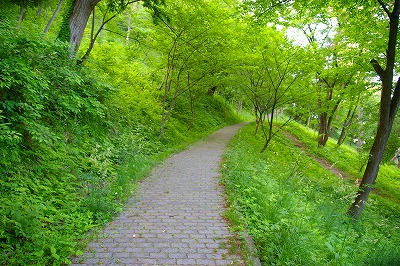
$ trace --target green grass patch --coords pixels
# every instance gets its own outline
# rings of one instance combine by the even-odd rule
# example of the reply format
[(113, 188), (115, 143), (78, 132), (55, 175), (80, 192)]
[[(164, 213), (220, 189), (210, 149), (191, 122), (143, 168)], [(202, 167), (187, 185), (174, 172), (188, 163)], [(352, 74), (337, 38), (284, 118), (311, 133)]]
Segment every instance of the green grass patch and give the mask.
[[(367, 153), (362, 151), (358, 152), (355, 147), (344, 144), (339, 147), (334, 139), (329, 139), (325, 148), (317, 145), (317, 133), (311, 129), (297, 123), (290, 123), (285, 129), (298, 138), (301, 142), (305, 144), (310, 152), (326, 160), (338, 168), (349, 174), (350, 178), (349, 182), (354, 183), (358, 180), (362, 180), (363, 171), (366, 165), (367, 159)], [(399, 169), (394, 165), (383, 164), (381, 165), (373, 192), (385, 198), (395, 202), (400, 203), (400, 176)]]
[[(235, 218), (236, 229), (247, 227), (255, 242), (263, 265), (396, 265), (400, 263), (400, 235), (398, 230), (400, 207), (390, 201), (381, 201), (380, 198), (372, 197), (367, 203), (362, 219), (355, 224), (345, 214), (354, 197), (355, 185), (334, 176), (313, 160), (304, 155), (304, 151), (292, 145), (286, 137), (280, 134), (275, 137), (270, 146), (262, 155), (259, 151), (263, 144), (263, 137), (254, 135), (254, 124), (250, 124), (242, 129), (231, 143), (225, 155), (225, 162), (223, 166), (223, 173), (231, 207), (230, 212), (240, 212), (240, 216), (229, 215)], [(333, 159), (346, 158), (346, 150)], [(348, 158), (358, 159), (356, 154), (350, 153)]]

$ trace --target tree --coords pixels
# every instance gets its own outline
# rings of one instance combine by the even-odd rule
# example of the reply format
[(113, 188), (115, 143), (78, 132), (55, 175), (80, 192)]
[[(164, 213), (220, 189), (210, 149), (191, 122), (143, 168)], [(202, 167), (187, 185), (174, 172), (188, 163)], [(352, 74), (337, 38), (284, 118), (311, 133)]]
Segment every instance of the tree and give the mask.
[[(395, 80), (395, 67), (397, 36), (399, 28), (399, 17), (400, 1), (396, 0), (387, 4), (382, 0), (376, 1), (362, 1), (362, 3), (355, 3), (352, 1), (337, 1), (331, 2), (313, 1), (307, 5), (323, 5), (330, 8), (322, 10), (324, 11), (333, 10), (338, 18), (340, 27), (345, 34), (343, 36), (351, 49), (356, 52), (365, 56), (375, 54), (375, 59), (378, 51), (382, 51), (382, 40), (387, 40), (386, 51), (383, 57), (369, 61), (381, 81), (381, 91), (378, 125), (373, 144), (370, 151), (366, 168), (359, 188), (355, 199), (348, 211), (348, 215), (355, 219), (360, 217), (366, 201), (378, 174), (379, 168), (398, 108), (400, 99), (400, 79)], [(302, 10), (306, 9), (297, 8), (304, 4), (304, 1), (249, 1), (243, 2), (247, 12), (255, 16), (257, 20), (264, 19), (267, 12), (274, 14), (289, 14), (292, 10), (296, 14), (302, 14)], [(388, 39), (376, 37), (387, 31), (388, 28)], [(287, 16), (283, 16), (280, 20), (287, 24)], [(281, 8), (281, 4), (286, 4), (288, 12)], [(314, 7), (315, 11), (323, 16), (325, 14)], [(279, 7), (274, 12), (270, 10)], [(356, 16), (361, 13), (363, 16)], [(307, 12), (311, 9), (307, 7)]]
[[(71, 58), (74, 57), (79, 49), (86, 26), (90, 16), (92, 14), (95, 7), (101, 0), (73, 0), (69, 10), (64, 18), (64, 21), (61, 28), (59, 33), (59, 37), (61, 40), (69, 42), (70, 46), (70, 54)], [(112, 11), (119, 13), (124, 9), (131, 3), (141, 1), (145, 7), (152, 9), (154, 16), (159, 16), (161, 12), (158, 6), (165, 3), (163, 0), (137, 0), (132, 1), (120, 0), (122, 1), (107, 0), (107, 7)], [(104, 18), (101, 26), (100, 27), (100, 31), (109, 20)]]
[(381, 7), (387, 16), (389, 23), (389, 29), (385, 65), (384, 69), (376, 59), (371, 59), (371, 64), (381, 81), (381, 93), (378, 126), (374, 142), (370, 151), (367, 165), (355, 199), (348, 211), (348, 215), (354, 219), (358, 219), (363, 211), (364, 205), (373, 186), (376, 179), (387, 142), (389, 138), (400, 102), (400, 77), (396, 82), (394, 79), (396, 52), (397, 38), (399, 27), (400, 0), (395, 0), (392, 6), (386, 5), (382, 0), (378, 0)]
[(95, 7), (101, 0), (74, 0), (71, 5), (69, 11), (64, 19), (62, 27), (59, 34), (59, 38), (63, 41), (69, 42), (70, 46), (70, 56), (74, 57), (80, 46), (85, 28), (86, 28), (87, 22)]
[[(242, 52), (241, 60), (238, 64), (238, 74), (243, 76), (243, 80), (247, 80), (246, 84), (242, 84), (244, 93), (252, 104), (256, 119), (256, 135), (260, 128), (265, 138), (265, 143), (261, 151), (264, 152), (277, 132), (274, 128), (274, 117), (277, 111), (282, 109), (295, 102), (295, 99), (302, 97), (305, 88), (298, 82), (301, 80), (306, 80), (308, 76), (307, 71), (307, 61), (303, 56), (301, 48), (292, 45), (285, 40), (282, 34), (273, 29), (269, 28), (254, 26), (249, 26), (243, 35), (244, 41), (247, 45), (241, 48)], [(302, 64), (298, 63), (302, 60)], [(289, 119), (284, 125), (290, 121)]]
[(354, 100), (350, 101), (350, 105), (348, 108), (348, 110), (343, 122), (342, 127), (337, 143), (338, 146), (342, 145), (346, 138), (347, 133), (354, 120), (356, 113), (358, 109), (358, 105), (360, 100), (360, 95), (359, 95), (356, 100)]
[(125, 10), (128, 5), (141, 1), (139, 0), (135, 0), (123, 4), (123, 5), (114, 6), (112, 5), (106, 5), (102, 11), (102, 16), (101, 20), (100, 25), (96, 31), (95, 30), (95, 24), (96, 14), (95, 9), (93, 9), (92, 14), (92, 20), (89, 46), (85, 53), (79, 61), (79, 63), (81, 63), (86, 60), (89, 56), (99, 35), (102, 31), (106, 25), (108, 23), (116, 17), (120, 13)]
[(160, 89), (163, 89), (162, 102), (162, 109), (160, 131), (160, 138), (164, 133), (166, 124), (172, 115), (178, 98), (187, 95), (192, 113), (190, 128), (194, 125), (194, 106), (197, 90), (212, 88), (210, 91), (215, 91), (218, 87), (217, 77), (223, 72), (225, 59), (223, 55), (226, 51), (227, 37), (222, 25), (227, 25), (226, 20), (230, 20), (219, 4), (212, 4), (205, 1), (198, 1), (189, 5), (185, 1), (172, 3), (166, 5), (165, 12), (174, 18), (169, 23), (164, 20), (164, 27), (159, 27), (160, 31), (156, 34), (157, 43), (155, 48), (166, 58), (162, 66), (165, 70), (164, 80)]
[(55, 19), (55, 18), (60, 10), (62, 3), (63, 5), (64, 0), (60, 0), (57, 6), (57, 7), (53, 13), (52, 17), (51, 17), (46, 26), (43, 32), (43, 38), (46, 35), (49, 30)]

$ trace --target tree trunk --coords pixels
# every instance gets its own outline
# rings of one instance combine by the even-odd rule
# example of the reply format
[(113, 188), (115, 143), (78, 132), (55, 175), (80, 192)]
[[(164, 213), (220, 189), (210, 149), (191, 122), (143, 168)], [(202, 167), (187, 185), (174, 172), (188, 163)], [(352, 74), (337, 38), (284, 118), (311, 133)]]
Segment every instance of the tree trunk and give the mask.
[(42, 0), (39, 0), (38, 3), (37, 13), (37, 17), (40, 17), (42, 13)]
[(177, 42), (179, 37), (178, 35), (174, 40), (173, 44), (168, 54), (168, 63), (164, 80), (164, 94), (162, 104), (162, 119), (160, 129), (159, 138), (161, 138), (164, 132), (166, 122), (171, 114), (175, 99), (176, 99), (177, 95), (177, 90), (175, 87), (175, 92), (170, 104), (169, 105), (169, 110), (165, 110), (167, 109), (167, 103), (168, 97), (170, 93), (172, 85), (172, 73), (175, 69), (175, 55), (177, 46)]
[[(256, 120), (255, 133), (256, 136), (258, 133), (258, 132), (260, 124), (260, 120), (257, 109), (255, 111)], [(261, 115), (260, 116), (261, 118)]]
[[(362, 140), (364, 136), (364, 133), (362, 129), (361, 129), (357, 137), (357, 139), (358, 139), (356, 143), (357, 149), (357, 151), (360, 151), (361, 147), (363, 143), (363, 140)], [(364, 111), (362, 107), (359, 110), (358, 117), (358, 121), (361, 125), (363, 122), (363, 111)], [(360, 170), (361, 172), (361, 169)]]
[(188, 129), (189, 131), (193, 126), (194, 128), (195, 122), (195, 111), (194, 100), (194, 96), (191, 89), (190, 82), (190, 74), (188, 71), (187, 76), (187, 85), (189, 92), (190, 107), (191, 115), (191, 123)]
[(382, 159), (387, 141), (389, 136), (390, 128), (386, 127), (379, 127), (373, 145), (369, 154), (370, 158), (369, 159), (361, 182), (355, 199), (348, 211), (348, 215), (354, 219), (358, 219), (363, 211), (364, 205), (375, 182), (379, 169), (380, 163)]
[(99, 30), (96, 34), (96, 35), (94, 34), (95, 22), (95, 9), (93, 9), (92, 14), (92, 21), (91, 30), (90, 41), (89, 46), (86, 52), (83, 57), (79, 60), (78, 59), (78, 64), (80, 64), (84, 62), (89, 56), (94, 46), (95, 41), (99, 33), (102, 29), (104, 26), (104, 22), (101, 26)]
[(47, 25), (46, 26), (46, 27), (43, 32), (43, 36), (44, 38), (50, 28), (55, 19), (55, 18), (58, 13), (60, 9), (62, 4), (63, 4), (64, 0), (60, 0), (55, 11), (54, 12)]
[(346, 137), (347, 133), (348, 130), (351, 125), (354, 118), (354, 117), (357, 107), (353, 108), (355, 109), (350, 108), (347, 114), (342, 128), (341, 133), (337, 142), (338, 147), (339, 146), (342, 145)]
[[(328, 114), (326, 110), (319, 115), (319, 120), (318, 139), (318, 145), (321, 146), (325, 146), (328, 139)], [(328, 90), (330, 91), (327, 94), (327, 101), (331, 100), (332, 90)], [(322, 108), (322, 101), (320, 97), (318, 99), (318, 107)]]
[(272, 133), (273, 127), (274, 112), (275, 107), (273, 106), (270, 114), (267, 114), (268, 118), (268, 126), (269, 126), (268, 130), (268, 134), (267, 135), (263, 126), (262, 124), (262, 126), (263, 132), (266, 138), (266, 141), (260, 153), (263, 153), (268, 147), (271, 141), (273, 136), (273, 131)]
[(306, 123), (307, 127), (310, 127), (311, 125), (311, 117), (309, 114), (306, 119)]
[(346, 129), (345, 124), (342, 128), (340, 135), (337, 142), (337, 145), (340, 146), (342, 145), (346, 137), (347, 133), (347, 127)]
[(78, 63), (80, 64), (84, 62), (89, 56), (99, 35), (103, 30), (106, 24), (112, 20), (117, 16), (116, 14), (107, 19), (104, 16), (101, 24), (98, 30), (94, 34), (95, 22), (95, 11), (93, 8), (92, 19), (91, 34), (89, 46), (83, 57), (80, 59)]
[(320, 115), (319, 120), (320, 120), (319, 125), (319, 129), (318, 134), (319, 136), (318, 145), (323, 146), (325, 146), (328, 139), (328, 125), (327, 112), (324, 112)]
[(70, 37), (69, 41), (70, 47), (70, 54), (71, 58), (74, 57), (79, 49), (87, 22), (94, 8), (100, 0), (75, 0), (73, 4), (72, 12), (69, 18), (69, 23)]
[[(318, 145), (323, 146), (325, 146), (330, 136), (329, 131), (330, 130), (334, 115), (338, 108), (341, 101), (341, 99), (338, 99), (330, 112), (329, 116), (328, 117), (328, 112), (323, 112), (320, 117), (319, 136), (319, 138)], [(328, 94), (327, 99), (329, 102), (332, 98), (332, 96), (333, 90), (331, 89)]]
[(130, 40), (132, 27), (132, 14), (134, 10), (134, 5), (132, 5), (131, 8), (131, 12), (129, 12), (129, 18), (128, 16), (127, 26), (126, 41), (126, 45), (128, 45)]
[(369, 154), (369, 159), (360, 185), (355, 199), (347, 212), (349, 216), (356, 220), (360, 217), (369, 194), (378, 174), (379, 168), (390, 133), (393, 125), (400, 101), (400, 79), (397, 81), (396, 86), (393, 90), (393, 83), (397, 37), (399, 22), (400, 0), (395, 0), (393, 10), (391, 13), (382, 2), (382, 7), (387, 14), (390, 20), (388, 46), (386, 53), (386, 67), (384, 70), (377, 61), (373, 59), (371, 63), (382, 82), (379, 118), (378, 128), (374, 142)]
[(20, 11), (17, 23), (17, 27), (20, 27), (20, 25), (23, 19), (24, 9), (25, 3), (24, 5), (24, 0), (20, 0)]
[(241, 98), (240, 100), (239, 98), (237, 107), (236, 111), (237, 113), (241, 112), (243, 107), (243, 102)]

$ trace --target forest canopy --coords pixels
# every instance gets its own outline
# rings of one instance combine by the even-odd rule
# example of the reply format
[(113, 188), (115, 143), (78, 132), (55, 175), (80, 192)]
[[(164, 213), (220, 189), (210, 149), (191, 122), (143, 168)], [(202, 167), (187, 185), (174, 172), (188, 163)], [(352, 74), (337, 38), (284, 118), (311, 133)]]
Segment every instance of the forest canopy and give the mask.
[[(378, 175), (380, 165), (389, 164), (400, 145), (400, 127), (398, 111), (400, 99), (400, 83), (397, 60), (400, 1), (311, 1), (295, 0), (287, 1), (137, 0), (2, 0), (0, 6), (0, 201), (0, 244), (1, 248), (0, 263), (13, 265), (38, 263), (43, 265), (69, 263), (69, 256), (81, 254), (81, 248), (77, 243), (82, 234), (107, 222), (116, 213), (133, 190), (129, 185), (145, 175), (152, 165), (191, 142), (220, 127), (252, 117), (255, 134), (262, 137), (262, 145), (256, 149), (265, 153), (275, 137), (294, 120), (316, 131), (315, 145), (323, 150), (333, 138), (338, 146), (345, 144), (354, 145), (363, 159), (360, 168), (363, 174), (356, 197), (347, 213), (354, 221), (360, 218), (365, 203)], [(277, 117), (284, 119), (277, 124)]]

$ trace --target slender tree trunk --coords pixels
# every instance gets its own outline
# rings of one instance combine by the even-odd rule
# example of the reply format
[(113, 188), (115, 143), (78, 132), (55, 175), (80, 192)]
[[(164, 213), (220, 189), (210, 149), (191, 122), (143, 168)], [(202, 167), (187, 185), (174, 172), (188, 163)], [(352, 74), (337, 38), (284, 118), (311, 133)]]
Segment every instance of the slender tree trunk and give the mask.
[(263, 115), (261, 111), (260, 112), (256, 105), (255, 108), (255, 112), (256, 120), (255, 135), (257, 135), (259, 131), (260, 126), (262, 123), (262, 115)]
[[(318, 145), (323, 146), (325, 146), (330, 136), (329, 131), (330, 130), (334, 115), (338, 108), (341, 101), (341, 99), (338, 99), (330, 112), (329, 116), (328, 117), (328, 112), (323, 112), (320, 116), (319, 137)], [(332, 89), (328, 94), (328, 101), (332, 99)]]
[(38, 3), (37, 13), (37, 17), (40, 17), (42, 13), (42, 0), (39, 0)]
[(342, 128), (340, 135), (337, 142), (337, 145), (340, 146), (342, 145), (346, 137), (347, 133), (347, 129), (345, 125)]
[(165, 79), (164, 94), (162, 104), (162, 119), (160, 129), (159, 137), (161, 138), (164, 132), (165, 128), (165, 124), (168, 119), (170, 114), (172, 110), (176, 95), (177, 95), (177, 89), (175, 89), (174, 97), (173, 97), (169, 106), (169, 111), (166, 110), (167, 106), (167, 100), (171, 90), (172, 82), (172, 72), (174, 72), (175, 68), (175, 62), (174, 64), (177, 44), (179, 37), (178, 35), (174, 40), (173, 44), (168, 54), (168, 62), (165, 76), (164, 81)]
[(132, 26), (132, 14), (134, 11), (135, 5), (131, 5), (131, 12), (129, 14), (127, 25), (126, 43), (128, 46), (129, 41), (130, 41)]
[(237, 113), (241, 112), (243, 107), (243, 103), (242, 99), (239, 99), (238, 102), (236, 111)]
[(306, 119), (306, 123), (307, 127), (310, 127), (311, 123), (310, 125), (311, 120), (311, 116), (309, 114)]
[(319, 117), (320, 122), (319, 123), (319, 129), (318, 134), (319, 136), (318, 145), (323, 146), (325, 146), (328, 139), (328, 123), (327, 116), (328, 116), (327, 112), (323, 112)]
[(268, 147), (273, 137), (273, 121), (274, 117), (275, 107), (273, 106), (270, 114), (267, 114), (268, 118), (268, 133), (266, 133), (264, 128), (262, 125), (263, 132), (266, 138), (266, 141), (260, 153), (263, 153)]
[(24, 0), (20, 0), (20, 11), (17, 23), (17, 27), (20, 27), (21, 23), (23, 19), (23, 16), (25, 7)]
[(78, 63), (80, 64), (84, 62), (89, 56), (94, 46), (95, 41), (100, 32), (103, 28), (105, 24), (103, 22), (100, 28), (97, 32), (98, 33), (94, 34), (95, 22), (95, 9), (93, 9), (92, 14), (92, 21), (91, 30), (90, 41), (89, 46), (86, 52), (82, 58), (80, 59)]
[[(94, 33), (95, 23), (95, 9), (93, 9), (92, 16), (91, 36), (89, 46), (83, 57), (79, 60), (79, 64), (83, 63), (89, 56), (91, 52), (98, 37), (105, 27), (107, 23), (108, 23), (116, 17), (117, 17), (117, 13), (113, 15), (107, 19), (106, 18), (108, 11), (109, 10), (107, 10), (102, 19), (101, 25), (100, 26), (96, 32), (97, 33)], [(127, 3), (126, 2), (126, 6), (130, 4), (138, 2), (140, 0), (134, 0)], [(129, 33), (126, 38), (126, 43), (128, 43), (129, 39)], [(130, 30), (129, 27), (128, 30)]]
[(195, 115), (194, 96), (191, 89), (190, 82), (190, 74), (188, 71), (187, 76), (187, 84), (189, 92), (190, 107), (191, 115), (191, 123), (188, 129), (189, 131), (193, 126), (194, 128), (195, 122)]
[(343, 126), (338, 140), (337, 143), (338, 146), (342, 145), (345, 139), (349, 128), (352, 123), (357, 108), (356, 106), (353, 110), (352, 108), (349, 109), (344, 122), (343, 121)]
[(73, 7), (71, 15), (69, 19), (69, 23), (70, 37), (69, 41), (70, 45), (70, 54), (71, 58), (74, 57), (79, 49), (87, 22), (94, 8), (101, 0), (74, 0)]
[(176, 87), (174, 94), (170, 103), (168, 107), (168, 109), (166, 113), (163, 112), (164, 114), (162, 118), (161, 128), (160, 129), (160, 133), (159, 137), (161, 138), (165, 130), (165, 125), (167, 121), (172, 113), (173, 108), (175, 104), (175, 102), (178, 96), (178, 91), (179, 91)]
[(393, 90), (393, 80), (395, 60), (397, 37), (399, 22), (400, 0), (395, 0), (392, 12), (380, 1), (382, 7), (387, 14), (390, 20), (388, 46), (386, 53), (386, 67), (384, 70), (377, 61), (373, 59), (371, 63), (382, 82), (381, 91), (380, 112), (378, 127), (375, 140), (369, 154), (369, 159), (360, 185), (355, 199), (348, 211), (349, 216), (356, 220), (360, 217), (364, 207), (364, 205), (375, 182), (384, 152), (393, 124), (398, 108), (400, 100), (400, 79), (397, 81), (396, 86)]
[[(327, 139), (327, 117), (328, 115), (326, 111), (324, 111), (319, 115), (319, 119), (318, 138), (318, 145), (323, 146), (325, 146)], [(319, 95), (318, 102), (318, 107), (321, 108), (322, 106), (322, 100), (320, 96)], [(329, 95), (328, 93), (328, 99), (326, 100), (329, 100)]]
[(53, 14), (46, 26), (43, 32), (43, 37), (45, 37), (45, 36), (49, 30), (57, 15), (60, 9), (62, 4), (63, 4), (64, 0), (60, 0), (58, 4), (56, 9)]
[[(358, 151), (360, 150), (363, 143), (363, 139), (364, 135), (363, 129), (362, 131), (361, 129), (358, 135), (358, 139), (356, 144), (357, 148), (357, 152)], [(358, 119), (361, 124), (362, 124), (363, 118), (363, 108), (360, 108), (359, 110)]]
[[(331, 110), (328, 120), (327, 129), (328, 131), (331, 127), (334, 116), (336, 112), (337, 111), (342, 99), (340, 97), (336, 102), (332, 110)], [(333, 128), (331, 132), (330, 138), (334, 133), (335, 129)]]

